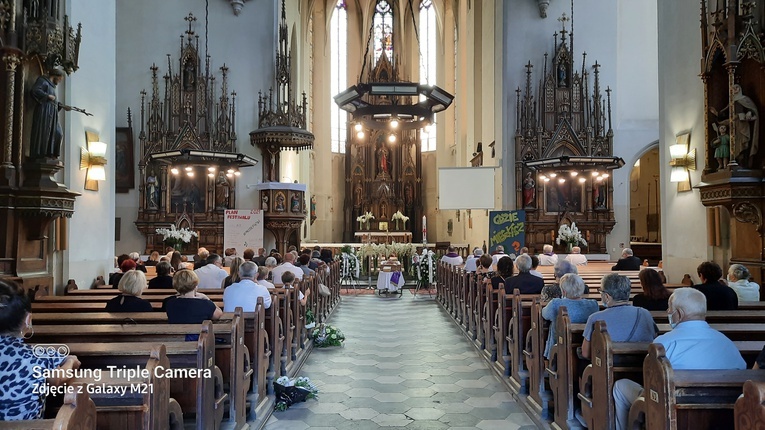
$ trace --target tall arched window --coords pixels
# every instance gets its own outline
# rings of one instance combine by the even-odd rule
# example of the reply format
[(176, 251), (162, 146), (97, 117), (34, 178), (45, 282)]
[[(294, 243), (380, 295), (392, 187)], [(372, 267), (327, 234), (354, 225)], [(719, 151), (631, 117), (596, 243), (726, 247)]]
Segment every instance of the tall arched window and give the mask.
[[(435, 85), (436, 81), (436, 44), (437, 38), (435, 9), (431, 0), (423, 0), (420, 2), (419, 15), (419, 33), (420, 69), (419, 71), (421, 84)], [(436, 150), (436, 127), (435, 123), (421, 130), (421, 152), (432, 151)]]
[[(331, 72), (331, 95), (334, 96), (347, 88), (347, 10), (345, 0), (338, 0), (332, 15), (330, 28), (331, 50), (330, 54)], [(341, 110), (334, 101), (334, 99), (330, 97), (331, 121), (331, 152), (345, 153), (346, 149), (347, 127), (348, 116), (346, 111)]]
[(393, 7), (387, 0), (378, 0), (376, 6), (373, 20), (374, 38), (374, 65), (384, 51), (389, 60), (393, 61)]

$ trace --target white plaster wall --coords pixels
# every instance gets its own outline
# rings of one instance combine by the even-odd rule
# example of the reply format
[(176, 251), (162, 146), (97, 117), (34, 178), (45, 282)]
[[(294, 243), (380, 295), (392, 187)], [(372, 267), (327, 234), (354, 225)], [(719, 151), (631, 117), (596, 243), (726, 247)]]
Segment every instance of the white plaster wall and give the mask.
[[(582, 0), (575, 3), (574, 16), (574, 52), (576, 70), (582, 70), (581, 52), (587, 52), (586, 67), (592, 73), (592, 65), (597, 61), (600, 65), (600, 83), (603, 92), (608, 87), (612, 87), (612, 116), (614, 132), (614, 154), (623, 158), (630, 167), (645, 148), (658, 139), (657, 93), (654, 89), (658, 80), (656, 68), (656, 49), (652, 42), (656, 11), (655, 6), (632, 1), (605, 2), (594, 0)], [(560, 31), (561, 25), (557, 20), (564, 12), (571, 17), (570, 2), (551, 2), (545, 19), (540, 18), (536, 2), (513, 2), (513, 8), (504, 8), (504, 102), (506, 127), (502, 142), (502, 165), (507, 167), (503, 173), (504, 188), (503, 207), (511, 209), (515, 207), (514, 154), (514, 142), (516, 107), (516, 87), (525, 88), (525, 65), (528, 60), (534, 65), (532, 83), (535, 93), (544, 67), (544, 53), (552, 54), (554, 47), (553, 32)], [(619, 243), (629, 243), (629, 167), (613, 172), (614, 197), (613, 206), (617, 224), (606, 242), (612, 258), (618, 257)], [(590, 72), (590, 86), (594, 83)]]
[[(701, 45), (698, 17), (700, 4), (694, 0), (678, 0), (670, 2), (658, 0), (658, 12), (659, 68), (662, 79), (659, 84), (660, 162), (662, 178), (668, 178), (670, 173), (668, 146), (673, 144), (678, 133), (690, 130), (691, 148), (696, 148), (697, 153), (704, 153), (703, 89), (702, 80), (698, 77)], [(698, 264), (709, 257), (709, 249), (706, 245), (706, 214), (697, 190), (677, 194), (676, 186), (665, 179), (661, 182), (662, 202), (662, 226), (664, 267), (671, 282), (679, 282), (685, 272), (694, 275)], [(699, 185), (701, 169), (691, 173), (692, 186)]]
[[(174, 73), (178, 72), (178, 57), (180, 53), (180, 36), (189, 28), (183, 19), (191, 11), (197, 19), (194, 29), (200, 38), (200, 54), (205, 55), (205, 1), (190, 2), (183, 0), (132, 0), (120, 1), (117, 7), (116, 40), (117, 61), (116, 126), (127, 126), (126, 112), (128, 107), (132, 109), (136, 162), (140, 145), (137, 137), (140, 130), (140, 90), (151, 91), (150, 66), (156, 62), (161, 77), (167, 70), (166, 54), (170, 54)], [(249, 144), (249, 133), (257, 128), (258, 117), (257, 108), (258, 91), (266, 92), (273, 86), (277, 20), (276, 0), (264, 0), (246, 3), (239, 16), (235, 16), (228, 2), (210, 0), (208, 41), (211, 58), (211, 70), (216, 76), (217, 94), (220, 95), (220, 81), (219, 67), (225, 63), (229, 68), (229, 91), (237, 91), (236, 126), (238, 151), (261, 160), (260, 151)], [(136, 165), (136, 189), (126, 194), (116, 194), (116, 216), (122, 218), (121, 240), (116, 243), (116, 253), (144, 251), (145, 239), (135, 227), (138, 204), (138, 178)], [(248, 189), (246, 185), (258, 183), (262, 178), (262, 167), (258, 165), (244, 170), (236, 185), (237, 208), (251, 208), (257, 205), (257, 197), (254, 187)], [(160, 79), (160, 94), (164, 93), (163, 79)]]
[[(115, 81), (115, 22), (116, 0), (69, 0), (67, 4), (67, 12), (73, 25), (82, 22), (82, 41), (79, 57), (79, 70), (65, 80), (65, 103), (85, 109), (94, 116), (86, 116), (72, 112), (65, 115), (64, 172), (63, 180), (69, 189), (83, 194), (75, 201), (75, 213), (68, 225), (69, 243), (67, 249), (55, 257), (63, 262), (62, 279), (55, 281), (58, 286), (73, 278), (82, 287), (88, 287), (95, 276), (107, 274), (113, 266), (114, 244), (114, 187)], [(99, 183), (99, 191), (84, 191), (85, 171), (79, 171), (80, 148), (86, 146), (85, 135), (86, 130), (98, 133), (101, 141), (108, 143), (107, 179)]]

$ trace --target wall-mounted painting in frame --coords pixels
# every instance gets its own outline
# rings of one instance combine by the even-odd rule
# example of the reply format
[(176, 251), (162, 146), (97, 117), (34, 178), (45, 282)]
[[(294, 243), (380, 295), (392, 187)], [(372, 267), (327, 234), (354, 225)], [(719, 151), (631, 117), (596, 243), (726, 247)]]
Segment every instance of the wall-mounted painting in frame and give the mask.
[(135, 175), (134, 152), (133, 136), (131, 127), (117, 127), (115, 137), (115, 184), (117, 193), (126, 193), (135, 188)]

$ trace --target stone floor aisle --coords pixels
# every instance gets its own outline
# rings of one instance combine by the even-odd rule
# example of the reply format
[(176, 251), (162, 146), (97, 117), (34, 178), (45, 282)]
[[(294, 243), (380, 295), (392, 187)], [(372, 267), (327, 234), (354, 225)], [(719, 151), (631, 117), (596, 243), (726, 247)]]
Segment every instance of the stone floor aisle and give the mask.
[(313, 350), (300, 374), (309, 377), (321, 391), (318, 399), (295, 405), (283, 412), (275, 411), (265, 426), (265, 430), (338, 429), (485, 429), (536, 429), (534, 425), (491, 372), (472, 346), (432, 298), (415, 298), (407, 291), (402, 298), (388, 298), (373, 296), (344, 296), (330, 323), (346, 334), (345, 347)]

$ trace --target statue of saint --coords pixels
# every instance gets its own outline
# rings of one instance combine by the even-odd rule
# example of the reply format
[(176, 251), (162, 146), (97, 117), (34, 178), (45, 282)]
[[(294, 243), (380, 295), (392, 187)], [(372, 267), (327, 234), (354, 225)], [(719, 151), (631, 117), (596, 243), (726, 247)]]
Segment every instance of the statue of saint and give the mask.
[(361, 183), (357, 183), (355, 188), (354, 191), (354, 203), (356, 206), (360, 206), (362, 201), (362, 195), (363, 191)]
[(560, 87), (567, 87), (567, 73), (565, 65), (562, 61), (558, 65), (557, 69), (558, 85)]
[(267, 212), (269, 209), (269, 202), (268, 204), (269, 199), (268, 194), (264, 193), (261, 200), (262, 201), (261, 205), (261, 209), (265, 212)]
[(317, 218), (316, 210), (317, 200), (315, 195), (313, 195), (310, 200), (310, 222), (312, 225)]
[(404, 192), (405, 202), (406, 205), (409, 206), (413, 203), (413, 188), (411, 183), (407, 182), (405, 186)]
[(285, 197), (283, 193), (279, 192), (276, 197), (276, 202), (275, 211), (278, 212), (284, 212), (285, 210), (285, 205), (286, 201)]
[(225, 176), (221, 171), (218, 177), (215, 187), (215, 195), (216, 209), (228, 209), (229, 204), (230, 190), (230, 185)]
[(383, 145), (379, 151), (379, 175), (384, 173), (389, 174), (390, 172), (389, 157), (389, 153), (388, 149)]
[(185, 91), (193, 91), (196, 83), (196, 74), (195, 67), (192, 61), (188, 59), (184, 66), (183, 75), (183, 85)]
[(146, 179), (146, 189), (147, 205), (148, 209), (158, 209), (158, 204), (159, 196), (157, 179), (153, 170)]
[(713, 140), (711, 144), (714, 149), (714, 156), (717, 161), (719, 170), (725, 169), (728, 164), (730, 156), (730, 137), (727, 128), (727, 122), (724, 122), (719, 125), (718, 133), (719, 133), (718, 137)]
[(526, 176), (523, 183), (523, 206), (528, 207), (532, 206), (535, 196), (535, 182), (533, 178), (531, 172), (527, 172)]
[(751, 168), (754, 157), (758, 151), (758, 136), (759, 124), (758, 109), (753, 100), (743, 94), (740, 85), (736, 84), (733, 88), (734, 95), (733, 99), (735, 106), (734, 119), (736, 122), (736, 150), (738, 150), (737, 160), (740, 165)]
[(35, 159), (47, 157), (54, 158), (59, 158), (61, 153), (61, 144), (63, 137), (62, 129), (59, 123), (58, 114), (59, 109), (71, 110), (71, 108), (62, 106), (57, 100), (56, 93), (56, 86), (64, 80), (64, 72), (57, 69), (51, 69), (47, 75), (41, 75), (34, 84), (31, 90), (31, 96), (35, 103), (30, 141), (30, 158)]

